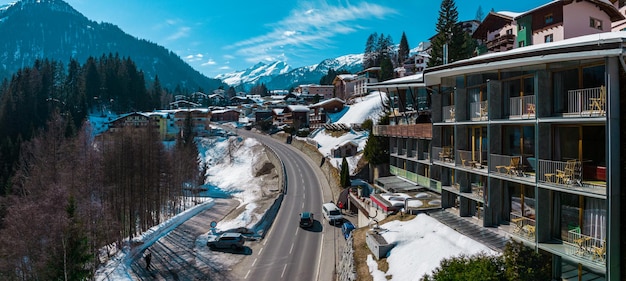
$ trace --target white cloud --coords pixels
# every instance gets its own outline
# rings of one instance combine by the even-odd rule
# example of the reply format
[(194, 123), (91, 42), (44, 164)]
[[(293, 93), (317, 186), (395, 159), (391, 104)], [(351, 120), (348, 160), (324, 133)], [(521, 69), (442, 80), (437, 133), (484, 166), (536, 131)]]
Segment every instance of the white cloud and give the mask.
[(201, 66), (206, 66), (218, 64), (212, 59), (210, 59), (206, 62), (201, 64)]
[(228, 66), (223, 66), (218, 69), (223, 70), (229, 70), (232, 68)]
[(190, 54), (192, 55), (188, 55), (184, 58), (189, 62), (195, 62), (202, 61), (204, 56), (203, 54), (194, 54), (196, 55)]
[(179, 27), (175, 33), (171, 35), (166, 38), (167, 41), (174, 41), (179, 39), (182, 38), (188, 37), (191, 30), (191, 28), (190, 27), (182, 26), (184, 27)]
[(257, 62), (266, 58), (276, 58), (281, 57), (285, 60), (284, 52), (286, 48), (291, 53), (298, 53), (302, 50), (308, 48), (322, 49), (333, 45), (333, 38), (355, 32), (360, 29), (365, 29), (357, 23), (362, 20), (381, 19), (387, 16), (397, 14), (393, 9), (373, 3), (344, 4), (340, 3), (330, 4), (322, 0), (310, 2), (302, 2), (301, 6), (291, 11), (289, 16), (275, 23), (268, 25), (270, 29), (267, 33), (230, 45), (227, 49), (237, 49), (237, 54), (243, 56), (247, 62)]

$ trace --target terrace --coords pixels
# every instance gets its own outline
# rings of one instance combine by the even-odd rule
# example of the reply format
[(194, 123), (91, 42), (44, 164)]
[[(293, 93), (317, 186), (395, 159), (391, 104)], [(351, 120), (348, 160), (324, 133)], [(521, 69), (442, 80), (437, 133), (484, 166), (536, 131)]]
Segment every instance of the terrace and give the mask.
[(605, 86), (600, 87), (570, 90), (567, 93), (567, 111), (564, 115), (564, 117), (597, 117), (606, 116), (606, 95)]

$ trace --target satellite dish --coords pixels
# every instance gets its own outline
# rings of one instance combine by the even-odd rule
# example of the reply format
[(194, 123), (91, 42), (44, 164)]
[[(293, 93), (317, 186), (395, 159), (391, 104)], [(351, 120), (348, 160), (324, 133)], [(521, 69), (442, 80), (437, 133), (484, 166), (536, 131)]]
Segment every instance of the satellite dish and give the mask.
[(217, 222), (215, 221), (211, 221), (210, 225), (213, 229), (214, 228), (217, 226)]

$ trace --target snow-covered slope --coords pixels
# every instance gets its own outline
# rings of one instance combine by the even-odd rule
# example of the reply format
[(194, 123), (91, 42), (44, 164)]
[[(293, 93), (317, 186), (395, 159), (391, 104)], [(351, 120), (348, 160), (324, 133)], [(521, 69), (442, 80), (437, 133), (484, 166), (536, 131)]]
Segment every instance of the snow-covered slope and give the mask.
[(264, 83), (272, 79), (272, 77), (289, 72), (292, 68), (284, 62), (279, 61), (268, 64), (261, 62), (243, 71), (237, 71), (216, 76), (215, 78), (221, 80), (228, 85), (235, 86), (242, 84), (253, 84)]
[(284, 89), (288, 89), (299, 84), (318, 83), (321, 78), (328, 73), (328, 69), (340, 70), (344, 70), (355, 73), (362, 69), (362, 64), (363, 54), (351, 54), (334, 58), (326, 59), (317, 64), (292, 69), (285, 62), (276, 62), (269, 64), (261, 62), (254, 66), (242, 71), (237, 71), (216, 76), (215, 78), (222, 80), (226, 84), (233, 86), (243, 85), (245, 89), (249, 89), (256, 84), (263, 83), (271, 90)]

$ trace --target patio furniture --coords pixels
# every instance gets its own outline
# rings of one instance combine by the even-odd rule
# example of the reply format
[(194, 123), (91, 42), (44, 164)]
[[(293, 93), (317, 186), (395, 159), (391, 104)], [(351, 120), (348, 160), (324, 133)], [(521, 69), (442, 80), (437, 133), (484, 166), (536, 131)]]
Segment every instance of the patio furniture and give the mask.
[(508, 166), (502, 165), (496, 166), (496, 169), (500, 170), (503, 169), (507, 175), (517, 175), (521, 172), (520, 167), (520, 158), (522, 157), (512, 157)]
[(594, 260), (597, 259), (603, 262), (605, 262), (606, 254), (606, 243), (604, 240), (601, 247), (593, 246), (593, 258)]
[(521, 233), (523, 230), (523, 224), (524, 218), (522, 217), (518, 217), (516, 218), (511, 218), (511, 222), (514, 223), (515, 226), (514, 233)]
[(527, 225), (523, 226), (523, 228), (524, 232), (528, 235), (529, 238), (534, 238), (535, 232), (535, 226), (530, 225)]
[(526, 111), (527, 109), (527, 116), (529, 119), (531, 114), (535, 115), (535, 104), (531, 103), (529, 103), (525, 106), (527, 106)]
[(450, 147), (443, 147), (441, 152), (439, 154), (440, 160), (445, 162), (446, 161), (450, 161), (452, 158), (452, 148)]
[(563, 170), (556, 169), (556, 175), (557, 182), (559, 182), (562, 184), (571, 184), (575, 181), (574, 176), (575, 171), (577, 162), (577, 160), (573, 159), (571, 160), (567, 160), (565, 167)]
[(606, 103), (606, 93), (605, 88), (606, 87), (602, 86), (600, 88), (600, 92), (599, 97), (590, 97), (589, 99), (590, 105), (589, 103), (590, 113), (590, 117), (594, 111), (598, 111), (600, 115), (604, 115), (604, 107)]

